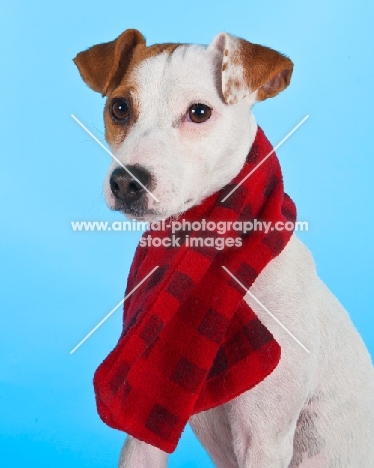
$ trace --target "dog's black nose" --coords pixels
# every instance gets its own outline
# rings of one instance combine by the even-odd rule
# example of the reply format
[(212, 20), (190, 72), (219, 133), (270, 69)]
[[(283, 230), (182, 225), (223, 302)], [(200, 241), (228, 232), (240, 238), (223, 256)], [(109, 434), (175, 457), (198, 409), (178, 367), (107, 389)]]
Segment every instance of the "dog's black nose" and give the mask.
[(122, 167), (115, 169), (111, 175), (110, 180), (110, 185), (112, 193), (118, 201), (125, 203), (129, 205), (134, 202), (139, 200), (146, 191), (144, 187), (148, 188), (151, 179), (151, 175), (146, 169), (139, 166), (126, 166), (129, 172), (128, 172)]

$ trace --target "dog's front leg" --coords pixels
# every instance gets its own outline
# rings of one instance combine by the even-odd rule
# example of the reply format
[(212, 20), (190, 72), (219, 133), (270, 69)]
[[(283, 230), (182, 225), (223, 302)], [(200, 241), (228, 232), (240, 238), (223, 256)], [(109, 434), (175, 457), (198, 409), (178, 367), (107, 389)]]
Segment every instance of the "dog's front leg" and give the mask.
[[(244, 394), (231, 403), (227, 405), (228, 416), (231, 423), (231, 429), (234, 448), (238, 468), (288, 468), (293, 455), (293, 441), (297, 417), (297, 413), (293, 408), (289, 407), (289, 411), (284, 412), (271, 403), (264, 402), (265, 399), (254, 402), (250, 401), (247, 395)], [(279, 403), (278, 401), (278, 406), (285, 405), (285, 402)], [(267, 399), (271, 400), (273, 396), (269, 395)]]
[(167, 468), (167, 462), (168, 454), (153, 446), (132, 437), (128, 436), (122, 449), (119, 462), (118, 468)]

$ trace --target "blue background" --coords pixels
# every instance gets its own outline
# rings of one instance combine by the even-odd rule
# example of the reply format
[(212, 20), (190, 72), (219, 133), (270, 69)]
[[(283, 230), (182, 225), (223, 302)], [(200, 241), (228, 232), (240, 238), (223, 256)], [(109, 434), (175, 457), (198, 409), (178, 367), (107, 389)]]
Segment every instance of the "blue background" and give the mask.
[[(373, 195), (373, 58), (373, 2), (315, 0), (311, 2), (190, 1), (136, 2), (92, 0), (58, 2), (14, 0), (2, 4), (0, 22), (1, 46), (1, 142), (1, 215), (0, 456), (2, 467), (54, 467), (107, 468), (116, 466), (124, 435), (105, 426), (97, 416), (91, 383), (94, 370), (115, 344), (121, 329), (121, 312), (117, 311), (73, 356), (68, 353), (121, 299), (139, 233), (73, 233), (69, 222), (79, 220), (113, 220), (122, 218), (105, 207), (101, 185), (111, 159), (69, 116), (74, 112), (99, 138), (103, 138), (102, 108), (104, 101), (83, 84), (72, 61), (76, 53), (96, 43), (111, 40), (128, 27), (136, 27), (146, 35), (148, 42), (182, 42), (209, 43), (217, 32), (225, 31), (277, 49), (289, 55), (296, 65), (290, 88), (280, 96), (260, 104), (255, 109), (257, 120), (275, 145), (308, 113), (311, 117), (278, 151), (284, 174), (286, 189), (297, 203), (300, 219), (309, 221), (310, 230), (301, 236), (314, 255), (320, 275), (349, 311), (372, 354), (374, 350), (373, 325), (373, 286), (374, 229), (372, 209)], [(171, 467), (208, 467), (212, 465), (188, 428), (170, 462)]]

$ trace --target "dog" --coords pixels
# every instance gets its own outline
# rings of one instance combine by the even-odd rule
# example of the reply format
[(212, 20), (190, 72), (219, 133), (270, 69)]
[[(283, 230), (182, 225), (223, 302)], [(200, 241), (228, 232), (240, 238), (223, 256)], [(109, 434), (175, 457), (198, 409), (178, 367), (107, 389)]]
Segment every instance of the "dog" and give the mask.
[[(143, 35), (138, 30), (128, 29), (113, 41), (95, 46), (78, 54), (74, 60), (84, 81), (90, 88), (106, 97), (104, 116), (107, 140), (115, 157), (104, 183), (107, 203), (111, 209), (123, 211), (128, 218), (151, 221), (174, 217), (199, 203), (229, 183), (240, 171), (255, 138), (257, 126), (252, 110), (254, 104), (277, 95), (289, 85), (293, 67), (291, 60), (276, 51), (224, 33), (218, 34), (208, 46), (167, 43), (147, 47)], [(285, 249), (265, 267), (244, 299), (282, 347), (282, 357), (274, 371), (258, 385), (223, 405), (194, 415), (188, 422), (218, 468), (370, 468), (374, 466), (374, 373), (369, 353), (343, 307), (318, 277), (311, 253), (293, 234)], [(119, 468), (163, 468), (167, 466), (168, 453), (128, 435), (121, 453)], [(270, 310), (308, 349), (305, 353), (275, 320), (266, 313), (253, 296)], [(131, 175), (124, 171), (122, 165), (129, 169)]]

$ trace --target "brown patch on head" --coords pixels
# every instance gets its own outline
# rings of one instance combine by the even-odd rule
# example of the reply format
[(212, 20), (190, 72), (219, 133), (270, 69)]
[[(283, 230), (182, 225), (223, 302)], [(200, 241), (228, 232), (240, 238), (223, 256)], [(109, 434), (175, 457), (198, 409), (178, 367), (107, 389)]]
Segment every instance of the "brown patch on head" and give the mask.
[(227, 103), (235, 103), (244, 98), (250, 93), (257, 91), (257, 100), (260, 101), (275, 96), (289, 85), (293, 67), (292, 61), (275, 50), (257, 44), (253, 44), (243, 39), (237, 38), (226, 33), (222, 33), (216, 36), (209, 47), (211, 49), (215, 49), (221, 54), (222, 60), (221, 65), (222, 75), (221, 79), (222, 89), (222, 95)]
[(132, 61), (131, 66), (134, 67), (140, 63), (140, 62), (160, 54), (165, 53), (172, 54), (177, 47), (181, 46), (181, 44), (175, 43), (165, 43), (163, 44), (155, 44), (148, 47), (140, 48), (136, 49)]
[(74, 59), (74, 63), (76, 64), (83, 79), (89, 87), (95, 91), (100, 92), (104, 96), (112, 89), (118, 85), (127, 69), (130, 63), (135, 50), (139, 47), (145, 47), (145, 39), (139, 31), (131, 29), (125, 31), (116, 39), (110, 42), (96, 45), (78, 54)]
[[(139, 64), (144, 61), (160, 54), (166, 53), (171, 55), (180, 44), (167, 43), (165, 44), (156, 44), (149, 47), (137, 47), (134, 51), (126, 71), (117, 87), (111, 90), (108, 94), (107, 104), (104, 113), (105, 129), (106, 131), (105, 136), (110, 145), (114, 143), (118, 144), (125, 139), (130, 130), (139, 118), (139, 108), (137, 98), (136, 82), (132, 78), (132, 73)], [(118, 125), (112, 121), (109, 110), (111, 101), (117, 97), (124, 97), (129, 103), (131, 111), (129, 120), (127, 125)]]
[[(110, 42), (96, 45), (78, 54), (74, 60), (83, 79), (90, 88), (108, 97), (104, 111), (104, 116), (107, 140), (111, 145), (120, 143), (126, 136), (139, 117), (139, 111), (136, 99), (136, 83), (132, 83), (129, 79), (131, 73), (140, 62), (162, 53), (171, 53), (181, 44), (157, 44), (147, 47), (144, 36), (137, 30), (131, 29), (125, 31), (116, 39)], [(114, 122), (111, 116), (111, 106), (115, 98), (125, 99), (130, 107), (130, 114), (128, 120), (124, 123)]]
[(120, 84), (126, 74), (130, 73), (133, 68), (141, 61), (161, 53), (166, 52), (172, 53), (179, 44), (157, 44), (146, 48), (146, 42), (144, 36), (138, 31), (134, 29), (128, 29), (113, 41), (93, 46), (86, 50), (80, 53), (74, 58), (74, 62), (78, 68), (82, 78), (91, 89), (106, 95)]
[(257, 100), (261, 101), (275, 96), (285, 89), (289, 85), (293, 69), (293, 64), (291, 60), (278, 52), (270, 48), (256, 44), (253, 44), (240, 39), (238, 54), (239, 59), (244, 71), (244, 78), (248, 86), (252, 91), (257, 90)]

